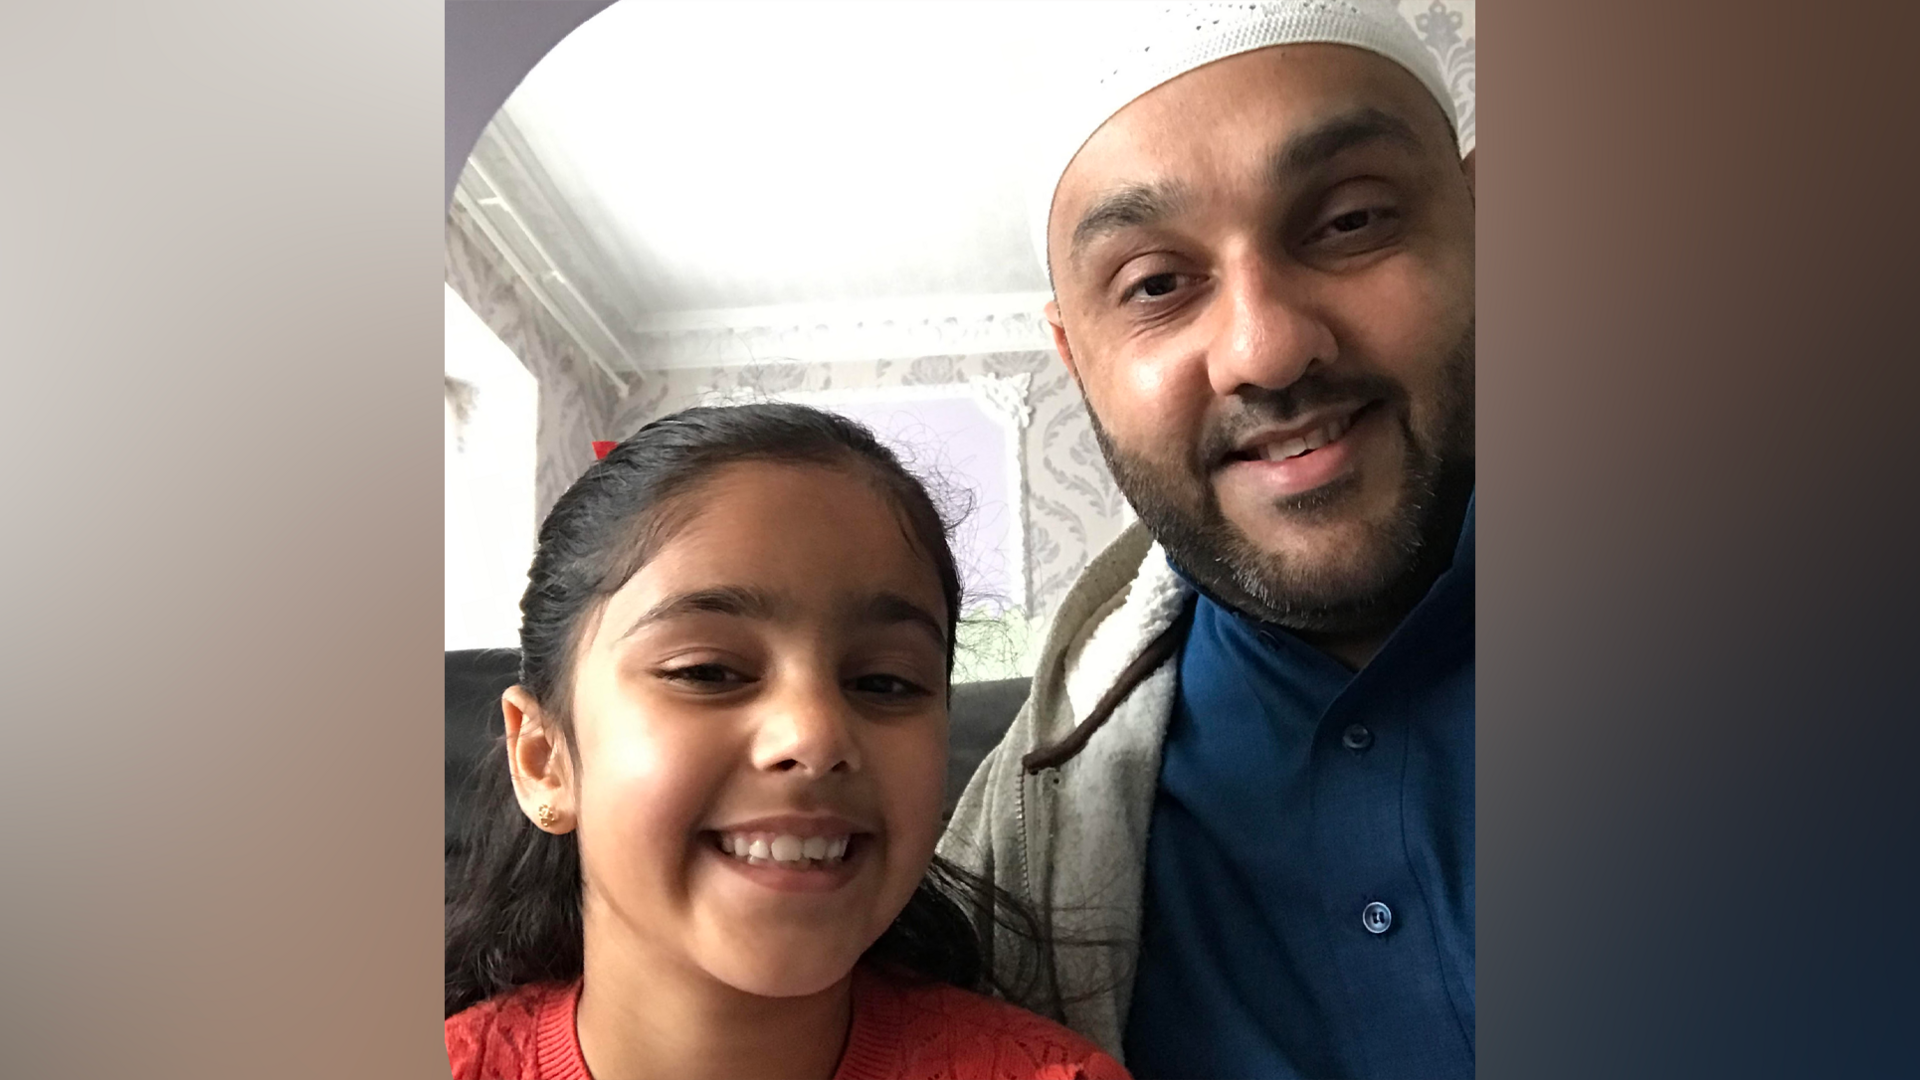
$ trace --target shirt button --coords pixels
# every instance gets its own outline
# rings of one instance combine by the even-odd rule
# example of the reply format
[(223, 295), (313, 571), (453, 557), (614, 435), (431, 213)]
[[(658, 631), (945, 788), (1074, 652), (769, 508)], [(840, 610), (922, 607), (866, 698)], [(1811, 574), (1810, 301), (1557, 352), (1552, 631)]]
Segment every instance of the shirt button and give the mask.
[(1392, 913), (1389, 907), (1383, 903), (1377, 901), (1368, 903), (1362, 910), (1362, 923), (1368, 931), (1376, 935), (1385, 933), (1390, 927), (1392, 922)]
[(1348, 749), (1356, 752), (1365, 750), (1371, 746), (1374, 737), (1369, 729), (1362, 724), (1356, 723), (1345, 728), (1342, 737), (1342, 744)]

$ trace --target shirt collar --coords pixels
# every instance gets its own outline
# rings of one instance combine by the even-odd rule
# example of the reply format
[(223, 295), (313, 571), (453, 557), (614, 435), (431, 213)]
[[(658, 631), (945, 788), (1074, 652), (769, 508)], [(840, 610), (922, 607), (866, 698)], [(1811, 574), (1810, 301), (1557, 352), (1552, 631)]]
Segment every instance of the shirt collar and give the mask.
[(1469, 500), (1451, 566), (1443, 578), (1455, 572), (1463, 572), (1470, 575), (1474, 569), (1475, 559), (1475, 506), (1477, 492), (1469, 495)]
[[(1450, 565), (1436, 580), (1415, 610), (1429, 603), (1437, 593), (1463, 586), (1471, 593), (1475, 563), (1475, 525), (1477, 492), (1471, 493)], [(1256, 626), (1266, 626), (1263, 622), (1240, 612), (1211, 593), (1197, 582), (1169, 557), (1168, 564), (1181, 581), (1205, 600)]]

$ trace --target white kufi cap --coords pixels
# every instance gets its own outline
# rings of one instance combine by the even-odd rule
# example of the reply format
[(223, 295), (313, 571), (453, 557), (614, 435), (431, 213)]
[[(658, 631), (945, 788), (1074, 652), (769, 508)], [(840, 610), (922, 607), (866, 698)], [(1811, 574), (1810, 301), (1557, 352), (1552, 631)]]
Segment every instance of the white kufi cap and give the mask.
[(1278, 45), (1313, 43), (1342, 44), (1374, 52), (1404, 67), (1430, 91), (1457, 133), (1457, 109), (1436, 60), (1388, 0), (1271, 0), (1267, 2), (1205, 2), (1101, 5), (1098, 15), (1079, 24), (1097, 37), (1088, 55), (1094, 62), (1060, 94), (1060, 123), (1043, 133), (1035, 183), (1029, 197), (1029, 215), (1036, 253), (1047, 270), (1047, 227), (1052, 200), (1062, 176), (1083, 145), (1106, 121), (1138, 97), (1180, 75), (1211, 62), (1248, 51)]

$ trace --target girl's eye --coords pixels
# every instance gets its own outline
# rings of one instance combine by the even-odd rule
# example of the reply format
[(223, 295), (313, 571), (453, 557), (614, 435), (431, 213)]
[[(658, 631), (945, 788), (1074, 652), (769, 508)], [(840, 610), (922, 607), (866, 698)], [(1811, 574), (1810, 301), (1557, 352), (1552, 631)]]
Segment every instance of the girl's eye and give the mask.
[(897, 698), (904, 698), (925, 696), (927, 691), (917, 684), (897, 676), (886, 674), (873, 674), (859, 677), (852, 681), (852, 688), (859, 692)]
[(668, 681), (680, 683), (704, 690), (730, 689), (752, 681), (740, 673), (717, 663), (703, 663), (662, 670), (657, 674)]

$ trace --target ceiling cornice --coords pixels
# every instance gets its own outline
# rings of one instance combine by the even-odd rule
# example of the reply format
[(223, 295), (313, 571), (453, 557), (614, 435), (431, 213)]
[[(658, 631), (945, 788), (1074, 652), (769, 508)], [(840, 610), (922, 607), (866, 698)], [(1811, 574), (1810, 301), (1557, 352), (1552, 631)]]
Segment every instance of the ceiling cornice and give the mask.
[(632, 328), (633, 353), (645, 368), (666, 369), (793, 362), (830, 362), (1052, 350), (1052, 343), (1041, 311), (1050, 294), (1042, 292), (932, 296), (835, 304), (806, 304), (666, 313), (646, 317)]

